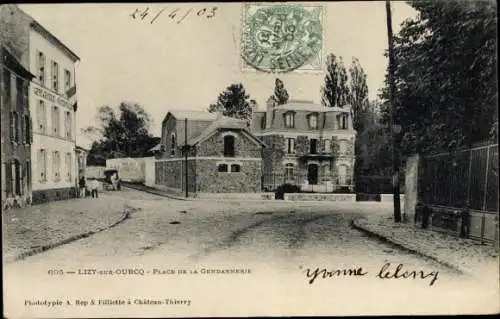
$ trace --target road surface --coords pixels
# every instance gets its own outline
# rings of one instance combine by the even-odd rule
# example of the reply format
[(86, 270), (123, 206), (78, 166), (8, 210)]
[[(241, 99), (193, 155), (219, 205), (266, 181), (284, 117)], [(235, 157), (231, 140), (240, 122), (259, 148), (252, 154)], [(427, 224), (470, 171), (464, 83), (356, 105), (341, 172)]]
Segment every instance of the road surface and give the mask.
[[(210, 308), (209, 315), (310, 314), (313, 309), (317, 314), (404, 313), (426, 313), (447, 310), (452, 311), (481, 298), (477, 294), (472, 298), (467, 287), (476, 288), (468, 279), (435, 263), (401, 251), (366, 235), (350, 227), (351, 221), (366, 214), (381, 213), (387, 207), (377, 203), (292, 203), (284, 201), (220, 203), (204, 201), (178, 201), (132, 190), (126, 189), (115, 194), (116, 199), (140, 209), (132, 213), (129, 219), (114, 228), (5, 266), (4, 281), (12, 296), (27, 294), (33, 298), (58, 296), (62, 299), (77, 295), (82, 301), (99, 296), (129, 296), (132, 291), (141, 296), (164, 298), (165, 294), (188, 298), (202, 309), (199, 314), (207, 314), (206, 306), (218, 300), (220, 294), (234, 301), (225, 303), (220, 310)], [(85, 307), (85, 316), (102, 315), (102, 308)], [(411, 295), (415, 302), (407, 307), (398, 307), (399, 303), (406, 304)], [(235, 306), (243, 300), (249, 301), (248, 309)], [(176, 314), (194, 315), (181, 306)], [(157, 306), (147, 315), (164, 314)], [(122, 315), (132, 316), (126, 309), (117, 307), (116, 311), (124, 311)], [(68, 307), (57, 310), (67, 315)], [(236, 297), (235, 291), (247, 291)]]

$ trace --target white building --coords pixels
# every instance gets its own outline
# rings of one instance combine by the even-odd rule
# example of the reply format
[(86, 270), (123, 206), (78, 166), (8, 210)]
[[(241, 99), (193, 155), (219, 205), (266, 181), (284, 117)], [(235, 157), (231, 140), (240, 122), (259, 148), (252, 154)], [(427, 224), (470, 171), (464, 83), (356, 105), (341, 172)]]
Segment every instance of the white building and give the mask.
[(21, 61), (35, 77), (30, 84), (29, 93), (29, 100), (33, 131), (33, 141), (31, 149), (32, 182), (33, 202), (35, 203), (66, 198), (74, 196), (78, 177), (76, 150), (76, 136), (75, 115), (77, 110), (76, 97), (75, 65), (79, 60), (78, 56), (51, 33), (31, 17), (14, 5), (7, 5), (2, 8), (1, 21), (7, 34), (4, 38), (12, 37), (11, 44), (17, 47)]

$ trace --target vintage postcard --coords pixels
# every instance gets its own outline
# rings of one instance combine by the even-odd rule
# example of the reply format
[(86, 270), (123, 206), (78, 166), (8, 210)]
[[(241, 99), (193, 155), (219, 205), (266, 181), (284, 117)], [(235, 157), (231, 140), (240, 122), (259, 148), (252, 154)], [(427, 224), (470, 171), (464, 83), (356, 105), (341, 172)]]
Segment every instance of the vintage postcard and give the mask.
[(0, 6), (1, 206), (3, 246), (3, 316), (9, 318), (328, 316), (480, 314), (499, 314), (499, 214), (498, 210), (497, 5), (494, 1), (452, 1), (370, 1), (298, 2), (6, 4)]

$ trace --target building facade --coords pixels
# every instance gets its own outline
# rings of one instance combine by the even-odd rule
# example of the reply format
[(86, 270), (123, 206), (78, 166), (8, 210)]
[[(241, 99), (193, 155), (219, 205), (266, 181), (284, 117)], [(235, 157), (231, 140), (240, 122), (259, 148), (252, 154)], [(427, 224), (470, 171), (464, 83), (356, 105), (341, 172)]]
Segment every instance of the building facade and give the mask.
[(28, 95), (29, 93), (29, 83), (34, 76), (25, 68), (21, 64), (7, 46), (0, 42), (0, 83), (1, 95), (0, 99), (1, 117), (2, 121), (1, 126), (1, 174), (2, 206), (4, 208), (7, 202), (9, 206), (23, 206), (31, 202), (32, 173), (31, 172), (31, 146), (33, 139)]
[(15, 5), (5, 5), (0, 8), (0, 22), (2, 38), (14, 47), (21, 62), (35, 76), (30, 84), (28, 96), (33, 126), (33, 142), (31, 148), (31, 165), (33, 202), (38, 203), (76, 196), (76, 183), (78, 176), (76, 149), (75, 115), (77, 110), (76, 96), (75, 65), (80, 58), (40, 24)]
[(76, 146), (75, 151), (77, 162), (77, 174), (78, 181), (82, 176), (84, 177), (86, 176), (87, 164), (87, 160), (88, 150), (80, 146)]
[(257, 136), (268, 146), (263, 153), (263, 189), (267, 191), (274, 190), (278, 186), (285, 183), (300, 185), (304, 191), (328, 192), (340, 189), (353, 190), (353, 177), (355, 157), (354, 152), (354, 147), (356, 132), (353, 127), (349, 106), (327, 108), (308, 101), (291, 101), (283, 105), (277, 105), (275, 99), (271, 98), (267, 102), (265, 111), (253, 110), (252, 115), (252, 132)]
[(187, 189), (189, 194), (198, 193), (237, 193), (260, 192), (261, 188), (262, 164), (262, 150), (265, 146), (257, 137), (250, 132), (247, 121), (226, 117), (220, 113), (171, 111), (167, 114), (162, 124), (162, 132), (161, 143), (153, 149), (156, 150), (155, 175), (157, 185), (162, 185), (173, 190), (183, 192)]

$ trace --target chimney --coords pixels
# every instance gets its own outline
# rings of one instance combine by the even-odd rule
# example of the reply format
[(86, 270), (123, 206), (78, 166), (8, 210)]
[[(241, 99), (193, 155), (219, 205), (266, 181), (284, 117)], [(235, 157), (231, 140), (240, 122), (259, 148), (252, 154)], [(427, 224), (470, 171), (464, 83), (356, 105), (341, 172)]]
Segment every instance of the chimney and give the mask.
[(217, 119), (219, 119), (223, 117), (223, 115), (224, 107), (221, 105), (217, 105), (216, 113)]
[(271, 123), (273, 116), (273, 110), (276, 105), (276, 101), (274, 97), (275, 96), (270, 96), (267, 101), (266, 104), (267, 108), (266, 109), (266, 129), (270, 128), (272, 123)]
[(252, 123), (254, 119), (254, 117), (258, 109), (258, 106), (256, 101), (252, 99), (251, 101), (250, 99), (250, 115), (247, 125), (249, 127), (253, 126), (252, 125)]

